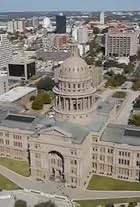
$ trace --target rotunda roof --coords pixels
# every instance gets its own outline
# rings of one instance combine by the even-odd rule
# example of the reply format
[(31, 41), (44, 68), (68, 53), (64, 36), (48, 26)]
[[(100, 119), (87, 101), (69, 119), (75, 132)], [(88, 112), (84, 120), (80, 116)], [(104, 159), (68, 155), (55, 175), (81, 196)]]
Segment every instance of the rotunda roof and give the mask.
[(86, 62), (81, 58), (78, 56), (72, 56), (65, 60), (61, 66), (60, 75), (61, 76), (64, 78), (71, 78), (71, 79), (88, 77), (90, 75), (89, 72), (88, 66)]

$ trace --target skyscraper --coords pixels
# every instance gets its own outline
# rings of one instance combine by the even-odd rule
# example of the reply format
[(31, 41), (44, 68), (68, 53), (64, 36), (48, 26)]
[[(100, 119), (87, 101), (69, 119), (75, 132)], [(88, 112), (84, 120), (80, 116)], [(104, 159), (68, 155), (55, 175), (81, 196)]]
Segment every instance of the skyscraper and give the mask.
[(104, 12), (101, 12), (100, 17), (100, 23), (103, 24), (105, 23), (104, 18), (105, 20)]
[(0, 70), (4, 68), (7, 68), (8, 67), (8, 63), (12, 60), (13, 53), (12, 51), (12, 47), (8, 39), (6, 34), (1, 34), (0, 37)]
[(60, 13), (60, 14), (56, 16), (56, 33), (58, 34), (62, 34), (66, 33), (66, 16), (63, 15), (63, 13)]

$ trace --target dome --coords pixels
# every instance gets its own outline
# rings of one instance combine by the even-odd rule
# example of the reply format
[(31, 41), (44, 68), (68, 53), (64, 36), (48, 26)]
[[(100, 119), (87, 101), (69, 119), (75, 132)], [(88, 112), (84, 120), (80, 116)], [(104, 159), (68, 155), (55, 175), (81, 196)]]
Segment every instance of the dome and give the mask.
[(51, 23), (50, 19), (47, 17), (45, 17), (43, 21), (43, 27), (47, 29), (49, 26), (50, 28)]
[(90, 74), (87, 63), (81, 58), (78, 56), (73, 56), (65, 60), (61, 66), (60, 75), (60, 77), (64, 78), (73, 79), (78, 79), (76, 78), (80, 79), (82, 78), (83, 79), (87, 79), (87, 77), (90, 77)]

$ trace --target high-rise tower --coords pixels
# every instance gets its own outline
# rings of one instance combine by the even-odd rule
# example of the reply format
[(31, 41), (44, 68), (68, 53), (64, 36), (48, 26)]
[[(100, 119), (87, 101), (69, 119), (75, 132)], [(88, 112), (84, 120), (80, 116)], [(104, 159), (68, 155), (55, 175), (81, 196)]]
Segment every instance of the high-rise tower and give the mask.
[(65, 34), (66, 32), (66, 16), (63, 15), (63, 13), (60, 13), (60, 14), (56, 16), (56, 33), (59, 34)]

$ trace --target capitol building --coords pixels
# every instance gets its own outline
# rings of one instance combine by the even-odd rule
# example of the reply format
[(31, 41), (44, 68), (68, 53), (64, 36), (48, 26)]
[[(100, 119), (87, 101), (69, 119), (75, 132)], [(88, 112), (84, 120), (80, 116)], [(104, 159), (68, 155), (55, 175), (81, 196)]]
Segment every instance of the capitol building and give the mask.
[(46, 180), (50, 179), (55, 181), (64, 182), (67, 187), (78, 188), (82, 188), (86, 187), (90, 177), (94, 174), (132, 181), (140, 181), (140, 129), (111, 123), (116, 113), (116, 105), (108, 100), (104, 100), (96, 94), (96, 88), (92, 83), (92, 77), (88, 66), (84, 60), (77, 55), (74, 55), (65, 60), (61, 66), (57, 84), (53, 90), (55, 94), (55, 114), (54, 118), (33, 116), (25, 114), (17, 113), (10, 111), (1, 111), (0, 116), (0, 156), (20, 160), (28, 160), (30, 164), (31, 176), (37, 179)]

